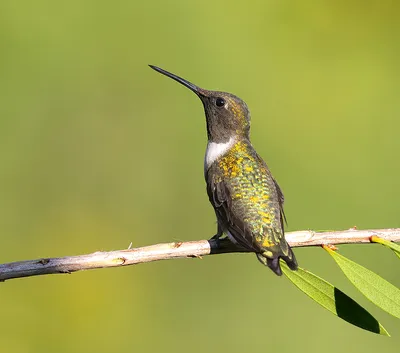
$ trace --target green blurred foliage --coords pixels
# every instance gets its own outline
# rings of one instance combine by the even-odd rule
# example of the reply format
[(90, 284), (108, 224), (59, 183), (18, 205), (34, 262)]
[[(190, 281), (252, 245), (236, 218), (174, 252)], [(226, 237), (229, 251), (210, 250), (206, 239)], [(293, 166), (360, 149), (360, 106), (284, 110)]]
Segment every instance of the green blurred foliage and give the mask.
[[(0, 4), (0, 202), (1, 262), (115, 249), (169, 241), (203, 239), (215, 233), (215, 218), (207, 199), (202, 167), (206, 141), (205, 124), (201, 103), (189, 90), (149, 69), (146, 64), (156, 64), (203, 87), (231, 92), (244, 99), (252, 111), (252, 141), (269, 165), (285, 193), (289, 230), (399, 227), (398, 201), (400, 197), (399, 172), (400, 3), (391, 1), (167, 1), (23, 1), (3, 0)], [(299, 264), (334, 283), (372, 312), (392, 334), (392, 339), (368, 333), (344, 323), (315, 304), (284, 278), (277, 278), (250, 255), (225, 255), (196, 260), (176, 260), (123, 268), (9, 281), (0, 286), (1, 311), (0, 338), (3, 352), (104, 352), (128, 350), (142, 352), (264, 351), (295, 352), (397, 352), (400, 341), (400, 322), (376, 308), (352, 288), (323, 249), (295, 249)], [(347, 256), (382, 275), (399, 287), (399, 261), (389, 250), (377, 245), (348, 245), (339, 248)]]

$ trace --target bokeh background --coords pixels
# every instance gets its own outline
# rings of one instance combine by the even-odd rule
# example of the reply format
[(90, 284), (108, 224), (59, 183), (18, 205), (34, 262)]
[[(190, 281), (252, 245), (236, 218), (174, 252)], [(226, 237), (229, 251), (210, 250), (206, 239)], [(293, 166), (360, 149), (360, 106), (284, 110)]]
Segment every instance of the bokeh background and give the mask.
[[(399, 209), (400, 47), (399, 3), (391, 1), (123, 1), (4, 1), (0, 5), (0, 202), (1, 262), (88, 253), (157, 243), (209, 238), (215, 231), (215, 218), (207, 199), (203, 177), (203, 158), (206, 142), (205, 122), (201, 103), (189, 90), (149, 69), (146, 64), (155, 64), (182, 76), (207, 89), (224, 90), (244, 98), (252, 112), (252, 141), (269, 165), (285, 193), (288, 230), (400, 227)], [(239, 254), (144, 264), (139, 266), (15, 280), (0, 284), (0, 339), (2, 352), (206, 352), (398, 352), (400, 341), (400, 322), (372, 305), (350, 285), (329, 256), (321, 248), (295, 249), (300, 264), (335, 284), (373, 313), (392, 335), (391, 339), (359, 330), (328, 313), (295, 288), (286, 278), (279, 278), (258, 263), (254, 256)], [(374, 245), (342, 245), (339, 251), (400, 286), (399, 261), (390, 251)]]

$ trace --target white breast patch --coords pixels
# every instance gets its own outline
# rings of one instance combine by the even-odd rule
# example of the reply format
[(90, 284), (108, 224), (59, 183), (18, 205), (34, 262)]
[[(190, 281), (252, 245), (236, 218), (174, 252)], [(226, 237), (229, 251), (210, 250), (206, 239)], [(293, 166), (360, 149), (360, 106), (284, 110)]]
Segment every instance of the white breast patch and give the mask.
[(205, 170), (207, 170), (213, 162), (223, 155), (234, 145), (235, 141), (235, 140), (232, 136), (227, 143), (220, 143), (210, 142), (208, 143), (206, 151), (204, 164)]

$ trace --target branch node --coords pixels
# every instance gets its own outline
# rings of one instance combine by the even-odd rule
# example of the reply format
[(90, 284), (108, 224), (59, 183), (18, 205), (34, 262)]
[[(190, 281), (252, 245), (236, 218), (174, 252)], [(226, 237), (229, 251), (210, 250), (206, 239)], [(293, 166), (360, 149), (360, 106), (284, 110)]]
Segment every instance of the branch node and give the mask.
[(127, 259), (123, 257), (119, 257), (113, 260), (115, 261), (112, 261), (120, 265), (124, 265), (127, 260)]
[(43, 258), (39, 260), (38, 259), (37, 263), (43, 265), (47, 265), (50, 261), (50, 259), (48, 258)]
[(185, 256), (188, 258), (196, 258), (201, 260), (204, 258), (200, 255), (193, 254)]
[(75, 271), (70, 270), (60, 270), (58, 271), (57, 272), (57, 273), (64, 274), (73, 274), (71, 273)]

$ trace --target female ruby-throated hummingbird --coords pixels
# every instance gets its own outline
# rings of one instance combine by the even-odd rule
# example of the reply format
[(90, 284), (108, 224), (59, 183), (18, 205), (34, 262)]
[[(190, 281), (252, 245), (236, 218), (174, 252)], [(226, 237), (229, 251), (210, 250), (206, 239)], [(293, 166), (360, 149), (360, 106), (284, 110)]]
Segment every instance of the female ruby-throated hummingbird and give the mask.
[(232, 242), (250, 251), (255, 252), (260, 261), (278, 275), (282, 274), (279, 259), (282, 258), (292, 270), (297, 270), (297, 263), (294, 255), (284, 236), (283, 193), (265, 163), (252, 146), (249, 136), (250, 126), (250, 114), (246, 104), (240, 98), (228, 93), (202, 89), (182, 78), (150, 64), (151, 68), (179, 82), (194, 92), (201, 100), (205, 110), (208, 140), (204, 163), (204, 171), (209, 199), (215, 210), (218, 226), (217, 234), (213, 237), (219, 239), (225, 233)]

